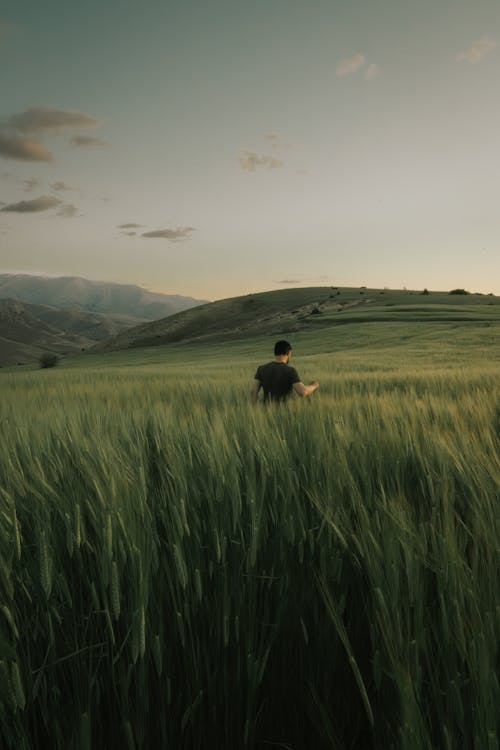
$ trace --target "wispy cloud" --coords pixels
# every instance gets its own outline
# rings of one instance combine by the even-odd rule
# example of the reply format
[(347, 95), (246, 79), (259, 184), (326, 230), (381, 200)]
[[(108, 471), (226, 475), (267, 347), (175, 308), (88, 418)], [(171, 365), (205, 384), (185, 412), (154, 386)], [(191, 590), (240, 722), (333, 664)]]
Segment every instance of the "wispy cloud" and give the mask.
[(66, 184), (64, 181), (58, 180), (49, 185), (51, 189), (57, 192), (68, 191), (73, 191), (77, 189)]
[(27, 179), (21, 179), (15, 175), (9, 172), (5, 172), (0, 175), (0, 178), (11, 183), (15, 183), (16, 185), (21, 186), (24, 192), (32, 192), (36, 188), (42, 186), (42, 181), (35, 177), (25, 178)]
[(40, 143), (31, 139), (21, 138), (13, 134), (2, 132), (0, 130), (0, 157), (16, 160), (38, 162), (49, 162), (53, 160), (52, 154)]
[(253, 172), (260, 167), (269, 169), (274, 169), (282, 167), (284, 163), (282, 160), (274, 156), (266, 154), (259, 154), (259, 153), (247, 150), (242, 150), (238, 159), (240, 165), (243, 170)]
[(57, 212), (57, 215), (66, 218), (73, 218), (78, 216), (78, 208), (72, 204), (65, 204), (61, 205)]
[[(104, 123), (95, 117), (78, 111), (56, 109), (51, 107), (32, 107), (21, 112), (10, 116), (0, 121), (0, 156), (4, 158), (25, 161), (37, 161), (46, 162), (53, 161), (53, 154), (38, 140), (38, 136), (51, 135), (60, 135), (71, 129), (95, 129)], [(107, 142), (98, 139), (91, 139), (85, 141), (86, 136), (75, 136), (83, 140), (74, 145), (103, 145)]]
[(497, 47), (497, 42), (490, 37), (486, 36), (483, 36), (458, 55), (456, 59), (460, 61), (464, 60), (472, 64), (478, 63), (486, 57), (491, 51)]
[(93, 147), (110, 146), (109, 142), (95, 137), (79, 135), (74, 135), (70, 140), (70, 144), (77, 147)]
[(62, 203), (61, 199), (54, 196), (41, 196), (31, 200), (26, 200), (15, 203), (9, 204), (0, 209), (1, 212), (31, 213), (45, 211), (54, 208)]
[(182, 240), (191, 239), (191, 234), (195, 229), (192, 227), (185, 227), (183, 228), (155, 230), (144, 233), (140, 236), (147, 238), (160, 238), (167, 239), (172, 242)]
[(278, 150), (278, 146), (280, 141), (280, 134), (275, 132), (265, 134), (265, 138), (270, 141), (272, 150), (276, 152)]
[(341, 60), (339, 62), (336, 69), (336, 73), (338, 77), (343, 77), (355, 73), (365, 64), (366, 60), (365, 56), (361, 52), (353, 56), (344, 58)]
[(270, 142), (273, 152), (279, 152), (288, 151), (294, 148), (293, 144), (285, 140), (281, 134), (277, 132), (266, 133), (264, 137)]
[(320, 274), (320, 275), (302, 278), (300, 279), (289, 278), (278, 280), (273, 280), (273, 283), (287, 285), (306, 284), (310, 284), (310, 285), (318, 283), (322, 285), (327, 282), (328, 278), (327, 274)]
[(370, 63), (367, 68), (365, 72), (365, 79), (366, 81), (370, 81), (379, 76), (380, 74), (380, 70), (378, 65), (374, 63)]
[(62, 133), (70, 129), (93, 129), (103, 125), (103, 121), (81, 112), (68, 110), (62, 110), (50, 107), (32, 107), (20, 113), (12, 115), (5, 121), (4, 125), (18, 133), (37, 134), (45, 134), (49, 135)]
[(22, 181), (23, 187), (24, 192), (32, 192), (36, 188), (41, 187), (42, 183), (38, 178), (32, 177), (26, 179)]
[(134, 237), (138, 234), (135, 230), (139, 228), (143, 228), (145, 226), (137, 223), (131, 222), (118, 225), (118, 227), (121, 231), (120, 230), (120, 234), (131, 237)]

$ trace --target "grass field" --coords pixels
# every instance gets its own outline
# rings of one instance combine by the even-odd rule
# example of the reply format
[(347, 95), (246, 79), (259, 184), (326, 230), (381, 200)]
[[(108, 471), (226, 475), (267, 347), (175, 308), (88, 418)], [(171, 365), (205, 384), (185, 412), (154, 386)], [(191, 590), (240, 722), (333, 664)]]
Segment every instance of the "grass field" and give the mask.
[(498, 750), (499, 539), (500, 436), (499, 307), (477, 320), (447, 320), (444, 313), (424, 322), (363, 320), (329, 327), (320, 317), (292, 336), (294, 363), (305, 382), (318, 376), (322, 387), (313, 397), (281, 407), (250, 408), (248, 390), (256, 365), (270, 358), (268, 337), (202, 345), (174, 345), (76, 358), (48, 371), (25, 368), (1, 372), (0, 516), (0, 746), (8, 748), (212, 748), (375, 749), (466, 748)]

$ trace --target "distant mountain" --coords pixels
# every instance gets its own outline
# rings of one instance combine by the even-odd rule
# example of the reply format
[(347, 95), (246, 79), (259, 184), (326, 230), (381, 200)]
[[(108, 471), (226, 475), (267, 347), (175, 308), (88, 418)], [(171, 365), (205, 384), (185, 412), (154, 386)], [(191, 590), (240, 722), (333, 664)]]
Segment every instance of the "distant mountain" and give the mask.
[(20, 363), (24, 364), (35, 361), (45, 352), (51, 352), (59, 355), (78, 352), (91, 346), (102, 339), (106, 339), (137, 323), (137, 319), (128, 316), (86, 312), (24, 303), (17, 300), (0, 299), (0, 365), (5, 366)]
[(24, 303), (57, 307), (96, 313), (110, 313), (114, 315), (124, 315), (134, 318), (135, 322), (159, 319), (206, 302), (183, 296), (154, 293), (134, 285), (93, 281), (78, 277), (59, 277), (53, 278), (22, 274), (0, 274), (0, 298), (18, 300)]

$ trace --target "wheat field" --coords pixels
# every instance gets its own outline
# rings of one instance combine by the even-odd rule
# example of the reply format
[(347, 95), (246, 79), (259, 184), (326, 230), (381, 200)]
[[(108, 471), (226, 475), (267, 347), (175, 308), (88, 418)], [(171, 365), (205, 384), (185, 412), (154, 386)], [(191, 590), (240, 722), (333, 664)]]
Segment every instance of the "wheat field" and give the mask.
[(499, 380), (494, 363), (477, 357), (472, 365), (458, 359), (449, 368), (434, 361), (427, 367), (409, 355), (400, 363), (380, 351), (361, 366), (361, 352), (352, 351), (343, 358), (324, 353), (302, 359), (301, 368), (320, 378), (323, 386), (314, 397), (280, 406), (251, 408), (247, 399), (251, 360), (247, 350), (234, 358), (228, 353), (167, 362), (110, 361), (100, 367), (80, 363), (54, 370), (2, 374), (0, 473), (2, 479), (0, 501), (0, 746), (7, 748), (200, 748), (387, 749), (456, 748), (498, 749), (499, 537), (500, 435)]

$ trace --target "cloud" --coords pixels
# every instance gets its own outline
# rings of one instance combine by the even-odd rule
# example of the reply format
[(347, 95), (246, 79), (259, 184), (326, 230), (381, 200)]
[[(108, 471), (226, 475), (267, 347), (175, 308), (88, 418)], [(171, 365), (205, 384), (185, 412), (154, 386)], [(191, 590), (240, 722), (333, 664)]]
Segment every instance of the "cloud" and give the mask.
[(57, 215), (66, 218), (72, 218), (78, 215), (78, 208), (71, 204), (64, 204), (57, 210)]
[[(81, 112), (57, 109), (50, 107), (33, 107), (0, 121), (0, 157), (26, 161), (52, 161), (53, 157), (50, 151), (31, 136), (42, 135), (57, 135), (74, 128), (85, 129), (91, 129), (101, 126), (103, 122), (94, 117)], [(75, 145), (104, 145), (105, 141), (79, 136), (75, 136)]]
[(41, 197), (31, 200), (21, 201), (17, 203), (9, 204), (0, 209), (1, 212), (6, 212), (29, 213), (45, 211), (54, 208), (62, 203), (60, 199), (54, 196), (39, 196)]
[(93, 129), (103, 125), (103, 121), (81, 112), (68, 110), (62, 110), (50, 107), (32, 107), (18, 114), (11, 115), (5, 122), (5, 125), (18, 133), (39, 134), (59, 134), (69, 129)]
[(341, 59), (339, 62), (336, 69), (336, 73), (338, 77), (343, 77), (347, 75), (352, 74), (356, 72), (365, 64), (366, 60), (365, 56), (361, 52), (351, 57)]
[(281, 157), (284, 153), (296, 147), (293, 144), (284, 140), (283, 136), (277, 132), (265, 133), (264, 138), (269, 141), (269, 144), (273, 153), (264, 153), (242, 148), (237, 158), (241, 168), (245, 171), (253, 172), (260, 168), (269, 170), (281, 168), (285, 162)]
[(87, 147), (102, 146), (106, 146), (110, 145), (109, 142), (98, 138), (87, 136), (77, 135), (70, 138), (70, 144), (77, 147)]
[(280, 142), (280, 138), (281, 138), (280, 134), (275, 132), (271, 132), (273, 133), (266, 134), (264, 137), (270, 141), (273, 151), (277, 151)]
[(254, 172), (259, 167), (267, 168), (268, 170), (282, 167), (284, 163), (282, 160), (270, 155), (257, 153), (252, 151), (242, 150), (238, 159), (240, 165), (243, 170)]
[(380, 74), (380, 70), (378, 66), (374, 63), (370, 63), (367, 68), (365, 74), (365, 79), (366, 81), (370, 81), (379, 76)]
[(291, 279), (283, 279), (282, 280), (278, 280), (274, 283), (289, 285), (287, 284), (296, 284), (303, 283), (303, 280)]
[(186, 239), (191, 239), (190, 235), (194, 228), (192, 227), (183, 227), (185, 228), (170, 229), (156, 230), (144, 233), (140, 236), (148, 238), (162, 238), (167, 239), (173, 242)]
[(42, 186), (42, 182), (36, 177), (31, 177), (23, 180), (11, 173), (5, 172), (0, 175), (2, 179), (16, 184), (22, 186), (23, 192), (32, 192), (36, 188)]
[(18, 136), (0, 131), (0, 157), (23, 161), (48, 162), (53, 160), (52, 154), (41, 144), (36, 141), (18, 137)]
[(469, 48), (459, 54), (456, 59), (459, 61), (465, 60), (472, 64), (480, 62), (490, 52), (497, 46), (497, 42), (490, 37), (486, 36), (483, 36), (472, 44)]
[(270, 141), (271, 147), (274, 153), (279, 152), (288, 151), (296, 147), (292, 143), (285, 141), (283, 137), (280, 133), (276, 132), (267, 133), (264, 137)]
[(38, 178), (32, 177), (22, 181), (23, 187), (24, 192), (32, 192), (36, 188), (41, 187), (42, 183)]
[(130, 223), (125, 223), (117, 226), (121, 230), (120, 234), (127, 236), (132, 237), (138, 236), (136, 231), (129, 231), (135, 229), (144, 227), (145, 225), (134, 223), (128, 222)]
[(73, 191), (77, 189), (67, 185), (67, 184), (60, 180), (53, 182), (50, 186), (51, 189), (58, 192), (61, 191)]

